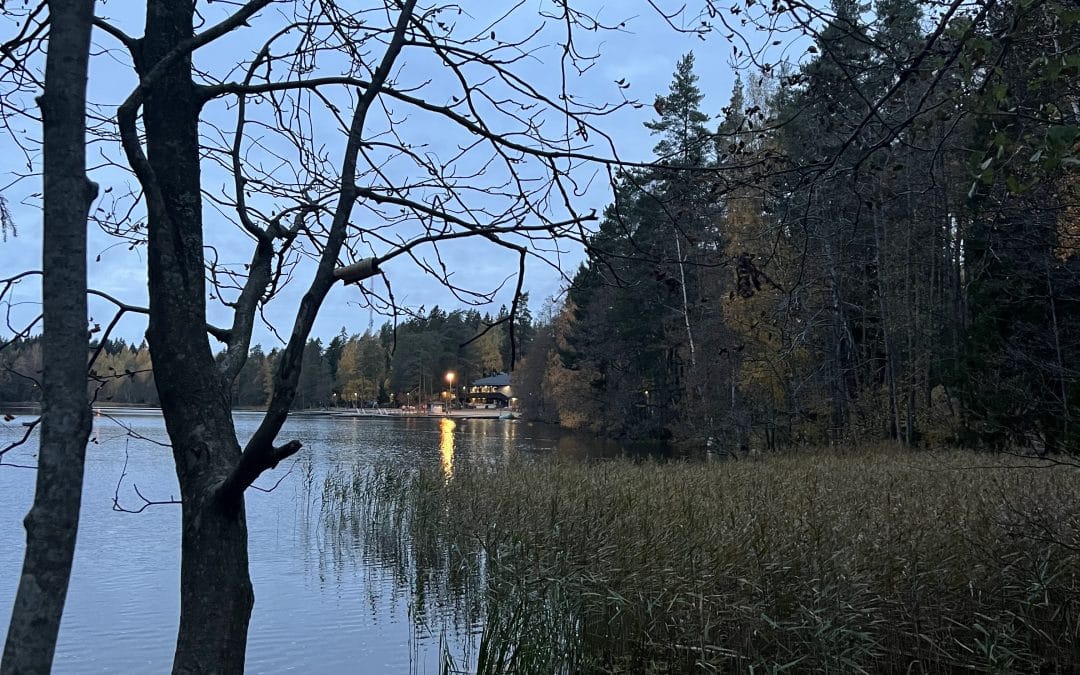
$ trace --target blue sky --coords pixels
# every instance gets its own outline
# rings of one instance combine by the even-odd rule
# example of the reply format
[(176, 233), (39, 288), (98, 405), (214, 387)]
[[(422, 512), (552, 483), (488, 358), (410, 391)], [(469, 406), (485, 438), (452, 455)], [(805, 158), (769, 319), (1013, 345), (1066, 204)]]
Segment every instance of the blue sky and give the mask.
[[(705, 39), (672, 30), (644, 0), (613, 1), (575, 3), (610, 24), (626, 23), (620, 31), (579, 32), (579, 50), (600, 54), (594, 66), (582, 77), (571, 75), (567, 85), (583, 102), (617, 102), (623, 95), (650, 104), (657, 95), (666, 93), (677, 58), (693, 49), (707, 112), (715, 117), (727, 102), (734, 76), (728, 61), (733, 49), (722, 34), (713, 33)], [(40, 258), (39, 178), (13, 181), (16, 174), (26, 171), (26, 161), (10, 138), (0, 138), (2, 185), (18, 228), (18, 236), (0, 243), (1, 276), (38, 267)], [(131, 248), (92, 226), (89, 257), (91, 286), (138, 305), (146, 302), (144, 248)], [(516, 256), (471, 239), (440, 248), (441, 259), (456, 281), (486, 293), (504, 285), (490, 311), (510, 299), (517, 263)], [(285, 2), (270, 7), (249, 26), (197, 53), (195, 65), (221, 79), (240, 79), (235, 65), (250, 58), (270, 33), (282, 25)], [(126, 55), (111, 36), (95, 32), (89, 96), (108, 117), (135, 84)], [(356, 288), (337, 285), (328, 298), (312, 334), (327, 339), (343, 327), (350, 333), (381, 324), (385, 319), (364, 307)], [(387, 267), (397, 302), (413, 308), (462, 305), (446, 288), (403, 259)], [(642, 124), (656, 116), (650, 105), (638, 109), (627, 107), (596, 124), (615, 141), (621, 159), (648, 160), (655, 141)], [(399, 86), (413, 86), (426, 100), (447, 100), (458, 84), (423, 51), (405, 49), (395, 79)], [(391, 105), (401, 137), (434, 156), (448, 157), (462, 141), (460, 134), (431, 118)], [(242, 265), (250, 257), (251, 239), (231, 221), (228, 209), (215, 210), (210, 200), (204, 202), (206, 238), (223, 265)], [(92, 176), (107, 192), (94, 208), (109, 208), (114, 199), (136, 189), (138, 183), (119, 166), (101, 166), (107, 157), (122, 165), (120, 153), (109, 143), (96, 142), (90, 149)], [(559, 49), (542, 47), (514, 69), (540, 91), (557, 96), (560, 86)], [(302, 260), (294, 270), (294, 281), (267, 307), (266, 315), (284, 336), (289, 332), (296, 306), (310, 277), (312, 265)], [(537, 260), (529, 260), (525, 284), (535, 311), (544, 298), (557, 294), (565, 283), (559, 272)], [(574, 175), (587, 189), (573, 199), (577, 212), (600, 211), (610, 198), (606, 175), (586, 166)], [(537, 9), (550, 8), (551, 2), (522, 1), (498, 30), (499, 39), (509, 40), (543, 24)], [(99, 3), (98, 13), (131, 35), (140, 35), (143, 17), (138, 1)], [(317, 140), (334, 160), (345, 142), (329, 115), (313, 115), (310, 122)], [(511, 4), (465, 1), (457, 30), (483, 25), (490, 10), (506, 11)], [(37, 313), (38, 287), (24, 282), (12, 298), (11, 316), (17, 321)], [(212, 103), (206, 110), (204, 133), (211, 138), (215, 127), (229, 129), (235, 118), (231, 100)], [(230, 176), (207, 161), (204, 171), (204, 189), (211, 194), (229, 192)], [(564, 273), (572, 275), (583, 256), (576, 246), (566, 244), (555, 258)], [(122, 323), (116, 335), (138, 343), (145, 327), (143, 317), (134, 316)], [(390, 180), (407, 180), (413, 167), (396, 160), (387, 163)], [(211, 301), (209, 321), (222, 325), (230, 323), (226, 309)], [(94, 320), (104, 324), (112, 316), (109, 306), (95, 302), (90, 309)], [(386, 120), (374, 117), (367, 127), (372, 138), (385, 138)], [(379, 215), (357, 207), (353, 221), (375, 226)], [(200, 4), (212, 23), (231, 3)], [(536, 44), (549, 44), (560, 37), (550, 21)], [(260, 326), (254, 340), (270, 347), (277, 342), (270, 332)], [(15, 125), (29, 139), (39, 138), (39, 132), (30, 121)], [(349, 102), (345, 91), (332, 92), (329, 97), (347, 111)], [(410, 223), (401, 223), (388, 233), (408, 237)], [(593, 135), (591, 153), (610, 155)], [(460, 162), (463, 171), (480, 160), (466, 158)], [(498, 182), (499, 176), (490, 173), (475, 180)], [(327, 63), (323, 72), (332, 73), (340, 64)], [(271, 138), (265, 144), (272, 150), (279, 149)], [(482, 199), (469, 207), (487, 208)], [(427, 260), (435, 265), (434, 252), (428, 251)], [(630, 83), (620, 91), (617, 79)]]

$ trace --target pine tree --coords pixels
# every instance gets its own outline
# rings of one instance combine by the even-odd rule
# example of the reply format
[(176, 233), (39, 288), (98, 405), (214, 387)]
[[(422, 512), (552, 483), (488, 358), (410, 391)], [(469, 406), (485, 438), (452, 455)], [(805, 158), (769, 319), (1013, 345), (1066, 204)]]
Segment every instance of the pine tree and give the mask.
[(659, 116), (659, 120), (646, 122), (645, 126), (662, 139), (652, 149), (660, 162), (682, 167), (701, 167), (707, 162), (710, 133), (706, 126), (709, 116), (699, 110), (704, 97), (697, 84), (698, 78), (694, 71), (695, 55), (691, 52), (682, 57), (677, 64), (675, 73), (667, 96), (657, 96), (654, 106)]
[[(692, 53), (680, 59), (668, 95), (657, 98), (658, 119), (645, 125), (660, 138), (655, 149), (662, 166), (650, 170), (628, 171), (621, 175), (614, 203), (606, 209), (598, 234), (589, 242), (593, 257), (576, 275), (567, 300), (571, 319), (558, 338), (562, 366), (581, 375), (562, 377), (563, 383), (594, 402), (589, 407), (601, 411), (610, 433), (667, 437), (675, 434), (687, 396), (701, 396), (686, 389), (697, 360), (694, 327), (701, 315), (700, 270), (718, 250), (715, 222), (721, 208), (711, 193), (707, 170), (713, 162), (713, 139), (705, 125), (710, 118), (699, 109), (703, 98), (697, 84)], [(578, 419), (569, 409), (563, 418)]]

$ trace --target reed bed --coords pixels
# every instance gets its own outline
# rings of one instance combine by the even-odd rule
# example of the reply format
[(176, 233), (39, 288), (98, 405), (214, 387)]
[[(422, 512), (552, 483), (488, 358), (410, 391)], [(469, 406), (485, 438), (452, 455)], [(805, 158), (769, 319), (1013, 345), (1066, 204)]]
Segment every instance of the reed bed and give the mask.
[(480, 672), (898, 672), (1075, 672), (1080, 666), (1080, 473), (1068, 467), (1039, 468), (1038, 462), (964, 453), (929, 454), (878, 451), (863, 453), (814, 452), (717, 463), (607, 461), (592, 463), (538, 462), (454, 467), (453, 474), (385, 465), (328, 476), (322, 498), (324, 524), (339, 535), (362, 538), (369, 555), (392, 569), (426, 601), (454, 609), (461, 626), (480, 625), (479, 649), (465, 657), (463, 667)]

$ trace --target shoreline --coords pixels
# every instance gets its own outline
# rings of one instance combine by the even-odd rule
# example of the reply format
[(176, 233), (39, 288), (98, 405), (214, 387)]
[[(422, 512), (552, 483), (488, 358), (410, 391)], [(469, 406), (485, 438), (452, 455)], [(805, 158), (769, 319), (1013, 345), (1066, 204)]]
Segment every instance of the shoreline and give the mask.
[[(505, 409), (458, 409), (447, 412), (408, 411), (398, 408), (357, 409), (340, 408), (336, 409), (310, 409), (291, 411), (288, 416), (309, 417), (367, 418), (399, 418), (403, 419), (424, 418), (482, 419), (521, 419), (519, 413)], [(135, 405), (95, 405), (92, 409), (95, 416), (113, 413), (152, 413), (161, 414), (161, 410), (158, 406)], [(16, 414), (40, 414), (41, 408), (39, 404), (29, 403), (0, 404), (0, 411), (10, 412)], [(255, 413), (264, 413), (263, 409), (247, 407), (235, 407), (232, 412)]]
[(385, 409), (316, 410), (296, 411), (289, 415), (337, 417), (346, 418), (386, 418), (403, 419), (426, 418), (477, 419), (521, 419), (518, 413), (504, 409), (462, 409), (445, 412), (405, 411), (395, 408)]

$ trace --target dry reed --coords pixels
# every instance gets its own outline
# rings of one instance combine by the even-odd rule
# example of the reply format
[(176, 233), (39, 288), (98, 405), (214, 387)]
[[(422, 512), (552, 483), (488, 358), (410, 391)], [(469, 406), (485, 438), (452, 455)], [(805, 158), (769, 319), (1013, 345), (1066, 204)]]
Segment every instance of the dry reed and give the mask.
[(482, 672), (956, 672), (1071, 672), (1080, 667), (1080, 473), (1070, 468), (1036, 468), (1038, 462), (962, 453), (928, 454), (879, 451), (863, 453), (816, 452), (719, 463), (605, 461), (587, 464), (544, 462), (454, 467), (453, 476), (387, 465), (329, 477), (323, 495), (324, 522), (334, 531), (362, 538), (371, 555), (398, 570), (405, 584), (457, 609), (464, 625), (479, 621), (484, 635), (468, 666)]

